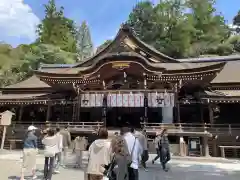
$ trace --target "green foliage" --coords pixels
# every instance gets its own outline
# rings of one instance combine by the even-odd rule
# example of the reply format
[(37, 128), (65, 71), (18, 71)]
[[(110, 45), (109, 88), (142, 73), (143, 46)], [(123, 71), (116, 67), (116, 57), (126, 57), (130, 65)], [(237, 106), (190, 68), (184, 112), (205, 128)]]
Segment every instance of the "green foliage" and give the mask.
[(77, 56), (75, 53), (67, 52), (62, 50), (58, 47), (52, 45), (42, 44), (34, 44), (27, 46), (21, 45), (16, 48), (11, 48), (9, 45), (3, 44), (0, 47), (1, 68), (0, 71), (0, 87), (15, 83), (24, 79), (32, 75), (34, 69), (35, 71), (39, 67), (40, 63), (53, 64), (63, 64), (67, 63), (70, 64), (76, 62)]
[(93, 53), (93, 44), (91, 38), (89, 27), (87, 25), (86, 21), (83, 21), (83, 22), (79, 28), (77, 34), (77, 48), (78, 58), (80, 61), (91, 56)]
[(240, 26), (240, 11), (238, 11), (238, 13), (233, 19), (233, 24), (239, 26)]
[(228, 26), (226, 25), (223, 17), (216, 12), (214, 0), (190, 0), (186, 1), (176, 0), (164, 0), (154, 6), (149, 2), (142, 2), (138, 3), (129, 16), (127, 23), (130, 27), (132, 27), (140, 38), (147, 43), (153, 46), (160, 51), (172, 57), (178, 58), (189, 57), (197, 57), (210, 52), (219, 55), (232, 53), (231, 47), (223, 43), (229, 38), (230, 32)]
[(76, 30), (74, 22), (64, 16), (64, 8), (62, 7), (58, 10), (57, 10), (55, 2), (55, 0), (49, 0), (48, 4), (45, 5), (45, 16), (41, 24), (39, 24), (37, 31), (39, 37), (38, 42), (44, 44), (51, 44), (57, 46), (58, 46), (63, 50), (67, 51), (68, 52), (76, 52)]
[(107, 40), (97, 48), (96, 53), (100, 52), (101, 51), (107, 47), (112, 41), (113, 40)]
[(10, 84), (16, 83), (17, 81), (21, 80), (24, 75), (24, 71), (23, 73), (18, 71), (18, 69), (21, 63), (20, 60), (24, 57), (25, 53), (27, 50), (25, 45), (21, 45), (15, 48), (12, 48), (10, 45), (2, 43), (0, 46), (0, 87)]

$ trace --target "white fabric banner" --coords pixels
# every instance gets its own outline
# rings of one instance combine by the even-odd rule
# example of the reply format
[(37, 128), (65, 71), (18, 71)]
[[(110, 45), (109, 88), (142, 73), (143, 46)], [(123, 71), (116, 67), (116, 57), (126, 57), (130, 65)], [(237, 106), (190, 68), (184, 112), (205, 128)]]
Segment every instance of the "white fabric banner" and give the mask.
[(84, 107), (89, 107), (90, 103), (90, 95), (88, 94), (81, 94), (81, 106)]
[(128, 107), (129, 106), (129, 102), (128, 98), (129, 94), (123, 94), (122, 98), (123, 96), (123, 102), (122, 106), (124, 107)]
[(162, 92), (160, 93), (148, 93), (148, 106), (151, 107), (174, 107), (174, 102), (175, 100), (174, 93), (166, 93), (168, 92), (162, 93)]
[(135, 107), (135, 105), (134, 94), (129, 94), (128, 98), (129, 97), (128, 99), (129, 103), (129, 105), (128, 107)]
[(95, 107), (96, 105), (96, 94), (90, 94), (90, 101), (89, 106), (91, 107)]
[(116, 99), (117, 97), (116, 103), (117, 101), (116, 106), (118, 107), (122, 107), (123, 105), (123, 95), (119, 93), (118, 95), (117, 93)]
[(95, 94), (96, 98), (95, 97), (96, 101), (96, 107), (101, 107), (103, 104), (103, 100), (104, 94)]
[(111, 98), (111, 102), (110, 107), (116, 107), (117, 105), (116, 96), (117, 98), (116, 94), (110, 94)]

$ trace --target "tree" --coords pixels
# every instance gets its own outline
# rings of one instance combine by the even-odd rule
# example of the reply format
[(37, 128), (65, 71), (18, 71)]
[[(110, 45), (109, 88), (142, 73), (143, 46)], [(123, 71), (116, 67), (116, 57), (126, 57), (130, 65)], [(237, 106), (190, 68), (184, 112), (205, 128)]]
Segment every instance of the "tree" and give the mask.
[[(186, 1), (178, 0), (165, 0), (160, 2), (154, 6), (149, 2), (142, 2), (138, 3), (129, 16), (127, 24), (134, 29), (138, 36), (145, 42), (153, 46), (158, 50), (174, 58), (193, 57), (197, 57), (206, 54), (212, 53), (217, 54), (221, 52), (226, 48), (226, 51), (222, 54), (226, 54), (230, 53), (229, 46), (221, 45), (223, 43), (227, 40), (230, 34), (229, 28), (225, 23), (224, 18), (220, 15), (216, 13), (216, 9), (214, 8), (215, 2), (212, 0), (190, 0)], [(217, 46), (220, 48), (218, 52)]]
[(15, 83), (23, 77), (23, 73), (19, 72), (18, 73), (16, 72), (21, 62), (20, 61), (24, 56), (27, 51), (27, 45), (21, 45), (15, 48), (13, 48), (8, 44), (1, 43), (0, 46), (0, 87), (14, 83)]
[(100, 52), (101, 51), (107, 47), (112, 41), (113, 40), (106, 40), (104, 43), (99, 46), (98, 47), (96, 51), (96, 53)]
[(37, 32), (39, 36), (38, 42), (44, 44), (51, 44), (57, 46), (58, 46), (63, 50), (70, 52), (76, 52), (76, 30), (74, 22), (64, 16), (64, 8), (60, 6), (60, 10), (57, 10), (55, 2), (55, 0), (49, 0), (48, 4), (44, 5), (45, 7), (45, 16), (41, 23), (38, 27)]
[(237, 26), (240, 26), (240, 11), (238, 11), (238, 13), (233, 19), (233, 24)]
[(83, 21), (83, 22), (79, 28), (77, 34), (77, 49), (78, 57), (80, 61), (86, 58), (91, 56), (93, 53), (93, 44), (91, 38), (89, 27), (87, 25), (86, 21)]
[(1, 57), (0, 66), (0, 87), (1, 87), (21, 81), (25, 79), (33, 74), (33, 70), (37, 70), (41, 62), (42, 63), (52, 64), (56, 63), (59, 64), (63, 64), (67, 63), (71, 64), (76, 62), (77, 57), (76, 53), (67, 52), (62, 50), (58, 47), (52, 45), (40, 44), (32, 44), (27, 46), (25, 45), (21, 45), (15, 48), (13, 48), (6, 44), (0, 44), (0, 59)]
[[(190, 56), (198, 56), (202, 54), (207, 54), (210, 52), (218, 54), (218, 50), (217, 49), (216, 47), (218, 47), (222, 50), (220, 52), (224, 51), (223, 47), (227, 47), (226, 52), (227, 53), (229, 49), (227, 46), (222, 46), (221, 44), (225, 41), (227, 40), (230, 35), (230, 31), (228, 27), (225, 23), (224, 17), (219, 14), (217, 14), (215, 7), (214, 9), (215, 4), (215, 0), (188, 0), (186, 3), (187, 8), (189, 8), (191, 12), (187, 14), (188, 20), (193, 24), (194, 30), (192, 33), (191, 41), (192, 47), (196, 49), (190, 49), (191, 53), (190, 52)], [(216, 49), (216, 52), (213, 51), (213, 49)], [(220, 55), (223, 53), (219, 54)]]
[(152, 44), (153, 40), (156, 35), (156, 30), (157, 32), (158, 28), (154, 28), (157, 24), (155, 20), (155, 15), (154, 8), (152, 3), (148, 1), (144, 1), (146, 2), (140, 2), (136, 5), (131, 13), (130, 14), (127, 23), (130, 27), (134, 29), (135, 32), (141, 39), (142, 40), (147, 43)]
[(128, 19), (127, 24), (134, 29), (138, 36), (145, 42), (153, 46), (160, 51), (170, 56), (178, 58), (180, 57), (184, 57), (186, 52), (190, 45), (190, 32), (191, 27), (188, 22), (183, 13), (182, 14), (183, 9), (183, 5), (180, 1), (176, 0), (174, 1), (162, 1), (155, 6), (154, 6), (149, 2), (142, 2), (138, 4), (133, 10)]
[(27, 53), (22, 61), (21, 65), (19, 67), (19, 72), (25, 72), (25, 76), (27, 77), (33, 74), (33, 70), (37, 70), (41, 63), (50, 64), (72, 64), (76, 62), (77, 58), (76, 53), (73, 53), (64, 51), (58, 47), (56, 46), (44, 44), (36, 44), (38, 45), (33, 44), (31, 47), (29, 52)]

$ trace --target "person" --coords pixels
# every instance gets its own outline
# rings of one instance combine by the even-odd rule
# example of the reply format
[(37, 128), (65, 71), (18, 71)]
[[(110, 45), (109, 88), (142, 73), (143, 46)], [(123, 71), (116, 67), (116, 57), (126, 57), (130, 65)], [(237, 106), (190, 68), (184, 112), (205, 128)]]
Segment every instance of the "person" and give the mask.
[(118, 131), (117, 133), (116, 131), (114, 134), (115, 137), (118, 137), (119, 135)]
[(128, 151), (130, 155), (131, 161), (131, 162), (128, 168), (128, 172), (129, 180), (138, 180), (139, 178), (139, 174), (138, 170), (139, 166), (139, 158), (142, 154), (143, 153), (143, 149), (138, 139), (138, 138), (133, 135), (128, 127), (123, 127), (121, 130), (121, 134), (123, 134), (123, 137), (126, 142)]
[(74, 141), (73, 152), (77, 153), (76, 154), (76, 166), (74, 167), (78, 168), (82, 166), (82, 162), (83, 152), (84, 151), (86, 150), (87, 142), (86, 138), (84, 137), (77, 136)]
[(37, 130), (37, 128), (36, 127), (31, 125), (31, 126), (28, 127), (26, 135), (23, 141), (23, 160), (22, 167), (21, 176), (20, 180), (24, 180), (24, 175), (26, 168), (31, 168), (32, 172), (32, 179), (36, 179), (37, 178), (36, 173), (36, 157), (38, 150), (37, 142), (37, 138), (35, 135), (35, 130)]
[(100, 128), (98, 135), (98, 138), (100, 138), (96, 140), (90, 145), (89, 150), (89, 157), (87, 169), (86, 173), (88, 177), (88, 180), (102, 180), (103, 178), (103, 174), (105, 170), (104, 165), (106, 165), (110, 164), (111, 160), (111, 142), (108, 138), (108, 132), (106, 128)]
[(42, 143), (44, 146), (44, 154), (45, 158), (44, 169), (44, 180), (51, 180), (54, 168), (54, 163), (55, 155), (58, 150), (59, 142), (59, 137), (55, 135), (54, 131), (53, 129), (49, 129), (47, 132), (47, 135), (43, 138)]
[(60, 131), (60, 133), (62, 136), (62, 142), (63, 148), (62, 153), (63, 157), (62, 160), (61, 164), (62, 162), (62, 167), (65, 167), (66, 161), (67, 152), (69, 147), (70, 147), (71, 143), (71, 137), (70, 133), (68, 129), (68, 126), (66, 125), (63, 130)]
[(56, 162), (55, 167), (54, 173), (60, 173), (59, 171), (60, 163), (61, 165), (62, 151), (63, 147), (62, 140), (62, 135), (60, 133), (60, 128), (56, 128), (56, 135), (58, 143), (57, 151), (55, 155), (55, 164)]
[(147, 170), (146, 163), (149, 157), (148, 152), (147, 139), (145, 130), (143, 128), (142, 132), (137, 131), (136, 132), (134, 128), (131, 128), (131, 132), (133, 133), (135, 137), (137, 137), (140, 143), (143, 148), (143, 152), (141, 156), (141, 164), (143, 167), (146, 172)]
[(162, 131), (160, 143), (161, 149), (161, 161), (162, 167), (164, 171), (168, 171), (168, 169), (166, 167), (167, 162), (170, 161), (170, 152), (169, 143), (167, 129), (165, 129)]
[(161, 137), (161, 132), (156, 132), (156, 136), (154, 142), (157, 155), (152, 161), (152, 164), (154, 164), (156, 160), (160, 158), (161, 156), (161, 147), (160, 143)]
[(98, 140), (98, 129), (94, 129), (94, 130), (90, 136), (89, 134), (88, 141), (87, 149), (88, 151), (90, 146), (97, 138)]
[(111, 143), (112, 151), (113, 155), (114, 153), (114, 168), (113, 170), (115, 175), (115, 179), (118, 180), (127, 180), (129, 179), (128, 174), (128, 164), (130, 163), (131, 159), (129, 159), (129, 154), (126, 142), (123, 138), (122, 136), (117, 136), (113, 138)]

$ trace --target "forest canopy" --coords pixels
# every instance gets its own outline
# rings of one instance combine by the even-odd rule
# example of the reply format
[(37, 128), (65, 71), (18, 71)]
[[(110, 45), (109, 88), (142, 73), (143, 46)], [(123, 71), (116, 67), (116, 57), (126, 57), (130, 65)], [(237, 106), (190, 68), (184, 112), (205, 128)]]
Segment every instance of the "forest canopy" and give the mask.
[[(190, 0), (186, 1), (176, 0), (164, 0), (155, 5), (148, 1), (138, 2), (124, 23), (128, 24), (134, 31), (139, 38), (143, 41), (154, 47), (161, 52), (169, 56), (176, 58), (181, 58), (207, 56), (218, 56), (240, 53), (240, 34), (234, 35), (230, 34), (235, 30), (230, 29), (223, 15), (216, 8), (215, 0)], [(8, 44), (4, 43), (0, 43), (0, 87), (15, 83), (24, 79), (32, 75), (33, 71), (38, 68), (40, 63), (56, 64), (75, 63), (91, 56), (95, 53), (100, 51), (109, 45), (113, 41), (107, 38), (103, 44), (96, 48), (96, 52), (94, 52), (94, 45), (92, 41), (90, 30), (87, 21), (77, 23), (73, 20), (65, 16), (64, 11), (64, 7), (57, 8), (55, 0), (50, 0), (45, 6), (45, 15), (41, 22), (38, 26), (36, 32), (38, 37), (34, 43), (30, 44), (22, 44), (15, 48)], [(233, 18), (233, 24), (240, 27), (240, 10)]]

